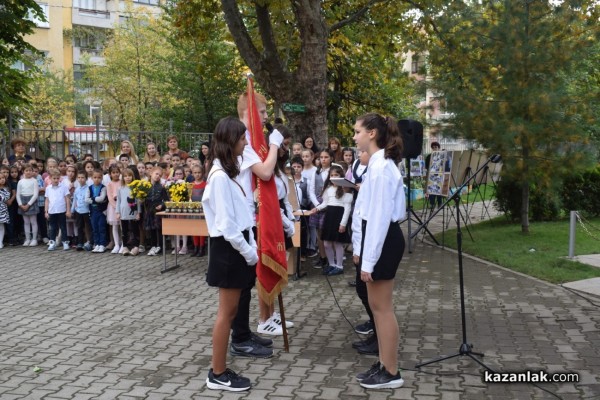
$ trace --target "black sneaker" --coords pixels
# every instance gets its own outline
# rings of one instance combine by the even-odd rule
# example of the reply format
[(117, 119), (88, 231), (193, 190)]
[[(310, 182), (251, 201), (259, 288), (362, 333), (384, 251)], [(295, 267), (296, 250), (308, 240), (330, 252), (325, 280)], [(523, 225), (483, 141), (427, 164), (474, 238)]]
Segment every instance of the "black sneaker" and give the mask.
[(313, 264), (313, 268), (315, 268), (319, 269), (328, 266), (328, 262), (327, 258), (320, 258)]
[(365, 335), (370, 334), (374, 332), (374, 326), (373, 321), (369, 320), (365, 322), (356, 326), (355, 327), (354, 329), (356, 333), (363, 334)]
[(357, 349), (364, 346), (371, 345), (378, 342), (377, 340), (377, 336), (376, 335), (372, 335), (367, 338), (368, 339), (356, 341), (352, 343), (352, 347), (356, 349)]
[(381, 368), (376, 372), (368, 377), (364, 378), (360, 383), (362, 387), (370, 389), (376, 389), (399, 388), (403, 385), (404, 381), (401, 377), (399, 370), (396, 375), (391, 375), (385, 368), (385, 366), (381, 365)]
[(233, 370), (227, 369), (218, 377), (214, 375), (212, 367), (209, 371), (208, 376), (206, 380), (207, 388), (214, 390), (224, 390), (237, 392), (249, 390), (251, 387), (250, 380), (237, 374)]
[(273, 340), (266, 338), (264, 338), (261, 336), (252, 332), (251, 335), (251, 340), (265, 347), (271, 348), (273, 345)]
[(378, 361), (372, 365), (367, 371), (359, 373), (356, 375), (356, 379), (360, 382), (373, 375), (379, 371), (381, 367), (381, 365), (380, 361)]
[(265, 347), (251, 339), (240, 343), (231, 343), (230, 348), (230, 354), (234, 356), (250, 357), (261, 358), (269, 358), (273, 356), (273, 349)]
[(318, 251), (310, 249), (306, 252), (306, 256), (310, 258), (316, 257), (319, 254)]

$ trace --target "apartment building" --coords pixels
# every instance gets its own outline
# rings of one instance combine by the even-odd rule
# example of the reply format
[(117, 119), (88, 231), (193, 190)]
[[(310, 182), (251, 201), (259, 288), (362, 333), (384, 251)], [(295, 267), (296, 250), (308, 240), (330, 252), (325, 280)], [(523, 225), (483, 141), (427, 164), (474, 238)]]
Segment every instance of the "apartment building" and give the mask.
[[(165, 0), (41, 0), (37, 2), (45, 13), (47, 21), (43, 22), (33, 18), (37, 26), (34, 33), (26, 37), (27, 41), (51, 60), (50, 67), (57, 70), (72, 71), (75, 80), (80, 79), (82, 75), (83, 61), (83, 56), (89, 56), (91, 61), (95, 63), (102, 63), (103, 38), (107, 32), (129, 15), (126, 10), (134, 13), (138, 10), (157, 14), (161, 12), (160, 4)], [(86, 122), (93, 121), (100, 110), (99, 106), (92, 101), (88, 101)], [(73, 120), (67, 126), (75, 126), (80, 122)], [(17, 68), (25, 68), (25, 65), (16, 65)], [(79, 116), (83, 110), (78, 110)]]

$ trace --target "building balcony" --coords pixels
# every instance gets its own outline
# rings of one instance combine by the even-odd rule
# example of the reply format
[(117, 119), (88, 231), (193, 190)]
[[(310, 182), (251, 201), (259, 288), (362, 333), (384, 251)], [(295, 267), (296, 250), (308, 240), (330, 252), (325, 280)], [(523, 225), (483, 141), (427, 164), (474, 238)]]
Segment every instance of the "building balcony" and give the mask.
[(77, 25), (94, 27), (107, 29), (111, 29), (114, 25), (116, 21), (116, 13), (104, 10), (95, 10), (79, 8), (74, 7), (72, 10), (72, 24)]
[(83, 64), (83, 58), (88, 55), (90, 62), (94, 64), (103, 65), (105, 61), (102, 55), (102, 49), (94, 49), (78, 47), (73, 47), (73, 64)]

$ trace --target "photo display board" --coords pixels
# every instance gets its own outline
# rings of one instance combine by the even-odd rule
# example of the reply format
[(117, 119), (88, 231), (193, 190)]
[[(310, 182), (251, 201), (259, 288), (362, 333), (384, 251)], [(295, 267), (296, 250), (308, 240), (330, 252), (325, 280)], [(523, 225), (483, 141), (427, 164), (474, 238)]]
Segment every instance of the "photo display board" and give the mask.
[(431, 154), (427, 183), (426, 193), (430, 195), (437, 195), (447, 197), (450, 191), (450, 182), (452, 167), (453, 153), (449, 151), (436, 151)]

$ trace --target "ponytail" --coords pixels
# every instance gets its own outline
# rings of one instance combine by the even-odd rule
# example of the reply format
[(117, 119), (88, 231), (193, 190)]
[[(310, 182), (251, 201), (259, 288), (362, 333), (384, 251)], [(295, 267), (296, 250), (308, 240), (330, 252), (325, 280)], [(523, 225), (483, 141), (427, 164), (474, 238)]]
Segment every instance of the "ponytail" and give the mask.
[(401, 161), (402, 158), (403, 144), (397, 120), (393, 117), (384, 117), (375, 113), (369, 113), (357, 118), (357, 121), (362, 121), (362, 125), (369, 130), (373, 129), (377, 131), (376, 141), (377, 147), (384, 150), (384, 157), (387, 159), (392, 159), (396, 164)]

